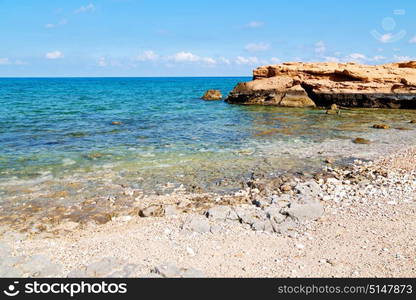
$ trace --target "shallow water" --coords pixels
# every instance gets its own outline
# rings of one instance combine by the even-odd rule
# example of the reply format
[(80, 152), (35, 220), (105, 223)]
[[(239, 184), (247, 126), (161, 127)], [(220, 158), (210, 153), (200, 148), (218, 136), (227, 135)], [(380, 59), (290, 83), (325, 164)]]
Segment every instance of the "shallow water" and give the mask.
[[(321, 167), (323, 158), (330, 156), (336, 158), (369, 158), (416, 142), (415, 125), (408, 122), (416, 117), (415, 111), (358, 109), (343, 111), (341, 115), (327, 115), (321, 109), (296, 109), (272, 107), (230, 105), (221, 101), (203, 101), (199, 99), (208, 88), (220, 89), (225, 96), (239, 82), (250, 78), (73, 78), (69, 79), (0, 79), (0, 198), (3, 203), (3, 214), (10, 203), (35, 201), (45, 206), (58, 203), (67, 205), (98, 196), (117, 194), (120, 186), (143, 190), (145, 193), (170, 191), (166, 184), (173, 188), (183, 184), (188, 190), (225, 192), (238, 189), (240, 182), (251, 175), (311, 170)], [(371, 145), (356, 145), (351, 142), (356, 136), (372, 140)], [(387, 122), (393, 129), (385, 130), (372, 129), (372, 124)], [(122, 122), (118, 126), (111, 122)], [(411, 130), (398, 130), (403, 127)]]

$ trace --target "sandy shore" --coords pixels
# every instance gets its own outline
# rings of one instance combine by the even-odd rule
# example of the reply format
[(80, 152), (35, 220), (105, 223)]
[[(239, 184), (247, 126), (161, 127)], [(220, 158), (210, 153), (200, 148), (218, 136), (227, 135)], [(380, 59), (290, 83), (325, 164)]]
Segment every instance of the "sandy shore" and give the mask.
[[(46, 276), (149, 277), (165, 276), (170, 277), (332, 277), (414, 277), (416, 273), (416, 238), (414, 231), (416, 224), (415, 192), (416, 188), (416, 149), (412, 148), (369, 163), (358, 162), (349, 169), (328, 168), (324, 176), (314, 178), (320, 189), (318, 200), (325, 211), (323, 215), (309, 220), (301, 220), (280, 233), (265, 229), (252, 230), (255, 226), (227, 218), (220, 220), (199, 216), (203, 209), (179, 213), (172, 211), (164, 217), (147, 217), (131, 216), (119, 217), (104, 225), (89, 224), (84, 226), (68, 223), (55, 234), (30, 235), (12, 232), (3, 227), (0, 249), (3, 259), (0, 268), (0, 276)], [(207, 219), (196, 226), (189, 226), (189, 217)], [(299, 197), (292, 189), (288, 188), (284, 195)]]

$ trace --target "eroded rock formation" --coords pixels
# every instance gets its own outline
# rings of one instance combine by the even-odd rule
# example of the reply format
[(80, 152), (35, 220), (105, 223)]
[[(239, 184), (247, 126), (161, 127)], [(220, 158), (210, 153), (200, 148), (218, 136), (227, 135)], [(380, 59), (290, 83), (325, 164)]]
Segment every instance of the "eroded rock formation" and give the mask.
[(235, 87), (226, 100), (228, 103), (271, 105), (294, 107), (330, 106), (334, 104), (347, 107), (399, 108), (416, 108), (416, 61), (404, 62), (373, 66), (354, 63), (286, 63), (259, 67), (253, 71), (253, 81), (240, 83)]

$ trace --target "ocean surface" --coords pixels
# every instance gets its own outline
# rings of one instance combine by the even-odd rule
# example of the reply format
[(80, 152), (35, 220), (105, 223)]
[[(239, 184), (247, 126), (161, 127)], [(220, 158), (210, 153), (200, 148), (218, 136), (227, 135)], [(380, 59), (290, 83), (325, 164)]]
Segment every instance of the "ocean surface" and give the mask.
[[(340, 115), (327, 115), (323, 109), (296, 109), (272, 107), (230, 105), (222, 101), (204, 101), (199, 98), (209, 89), (220, 89), (224, 96), (228, 94), (238, 82), (251, 80), (250, 78), (76, 78), (0, 79), (0, 201), (4, 203), (35, 201), (50, 204), (52, 200), (69, 203), (104, 194), (112, 194), (114, 185), (139, 189), (146, 193), (163, 192), (180, 187), (193, 191), (209, 191), (224, 192), (236, 190), (241, 186), (241, 181), (255, 174), (274, 174), (310, 170), (322, 167), (324, 158), (331, 157), (343, 162), (357, 158), (367, 158), (415, 143), (414, 126), (408, 122), (416, 117), (415, 111), (395, 110), (346, 110)], [(351, 142), (356, 136), (372, 140), (371, 145), (357, 145)], [(388, 123), (393, 129), (379, 130), (371, 128), (374, 123)]]

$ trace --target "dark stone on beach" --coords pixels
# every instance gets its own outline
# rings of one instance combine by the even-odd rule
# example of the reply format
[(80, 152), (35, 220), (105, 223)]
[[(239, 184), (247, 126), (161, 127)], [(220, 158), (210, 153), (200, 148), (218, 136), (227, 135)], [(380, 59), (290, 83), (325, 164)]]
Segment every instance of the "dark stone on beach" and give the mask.
[(334, 162), (335, 161), (331, 158), (327, 158), (327, 160), (326, 158), (324, 162), (329, 164), (333, 164)]
[(412, 124), (416, 124), (416, 120), (411, 120), (410, 123)]
[(372, 142), (368, 140), (363, 138), (355, 138), (353, 141), (353, 143), (358, 144), (369, 144)]
[(208, 90), (204, 95), (202, 98), (204, 100), (221, 100), (223, 96), (222, 95), (221, 91), (217, 90)]

